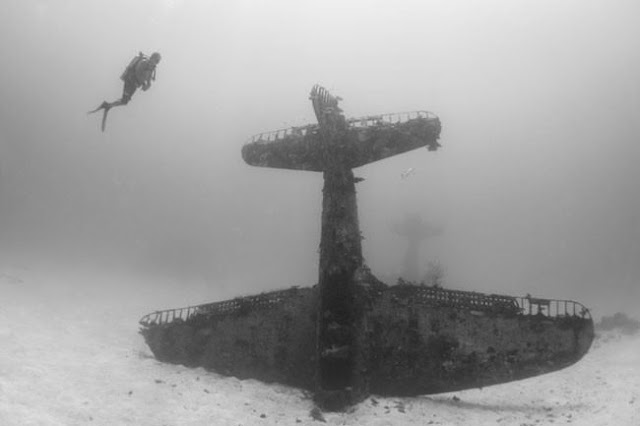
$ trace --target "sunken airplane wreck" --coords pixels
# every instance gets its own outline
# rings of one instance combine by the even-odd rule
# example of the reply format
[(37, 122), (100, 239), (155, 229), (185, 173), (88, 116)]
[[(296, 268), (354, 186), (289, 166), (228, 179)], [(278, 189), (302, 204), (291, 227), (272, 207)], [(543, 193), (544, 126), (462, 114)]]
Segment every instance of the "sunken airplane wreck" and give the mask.
[(441, 128), (439, 117), (424, 111), (346, 119), (338, 105), (339, 99), (315, 85), (310, 95), (318, 124), (261, 134), (254, 137), (242, 149), (243, 160), (254, 166), (322, 172), (324, 179), (318, 285), (308, 288), (293, 288), (196, 306), (152, 312), (141, 319), (141, 333), (158, 360), (209, 369), (222, 374), (290, 385), (313, 391), (316, 403), (325, 410), (341, 410), (373, 394), (402, 396), (447, 392), (507, 382), (558, 370), (576, 362), (588, 351), (593, 339), (593, 322), (588, 310), (578, 302), (497, 295), (412, 285), (404, 282), (391, 286), (381, 283), (370, 271), (363, 260), (357, 211), (354, 168), (421, 147), (436, 151)]

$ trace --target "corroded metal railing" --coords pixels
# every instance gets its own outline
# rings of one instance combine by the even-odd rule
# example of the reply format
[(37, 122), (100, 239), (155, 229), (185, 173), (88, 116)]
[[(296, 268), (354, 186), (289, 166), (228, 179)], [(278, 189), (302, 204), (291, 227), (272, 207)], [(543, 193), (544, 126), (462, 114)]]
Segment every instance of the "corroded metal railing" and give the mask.
[(269, 309), (290, 301), (299, 294), (299, 289), (295, 287), (290, 289), (265, 293), (254, 296), (240, 297), (229, 300), (179, 308), (155, 311), (144, 316), (140, 319), (139, 323), (144, 326), (161, 325), (181, 321), (187, 321), (197, 316), (204, 316), (208, 317), (223, 316), (243, 312), (249, 312), (253, 310)]
[(466, 309), (470, 310), (517, 314), (521, 312), (515, 297), (492, 294), (486, 294), (477, 292), (443, 289), (438, 287), (418, 286), (409, 284), (396, 286), (390, 288), (391, 294), (391, 300), (397, 301), (402, 300), (409, 300), (413, 303), (434, 307), (446, 307)]
[(294, 136), (299, 136), (303, 137), (310, 132), (316, 131), (320, 128), (316, 123), (311, 125), (292, 127), (284, 129), (280, 129), (261, 133), (255, 135), (250, 138), (246, 143), (267, 143), (276, 141), (281, 140), (287, 137)]
[(389, 125), (400, 124), (405, 123), (411, 120), (419, 119), (432, 120), (438, 120), (438, 117), (433, 113), (428, 111), (419, 111), (392, 113), (382, 114), (348, 119), (347, 122), (350, 127), (361, 128), (375, 127)]
[(570, 316), (591, 319), (591, 313), (585, 306), (578, 302), (567, 300), (544, 299), (527, 296), (515, 298), (517, 301), (522, 313), (526, 315), (540, 315), (550, 317), (568, 317)]
[[(430, 120), (438, 120), (438, 118), (434, 113), (427, 111), (412, 111), (410, 112), (389, 113), (348, 119), (347, 123), (349, 127), (360, 129), (387, 126), (406, 123), (411, 120), (421, 119)], [(319, 125), (315, 124), (293, 127), (265, 132), (257, 134), (251, 137), (246, 143), (266, 143), (273, 142), (293, 136), (304, 136), (319, 129)]]
[(139, 320), (139, 323), (144, 326), (158, 325), (181, 321), (186, 321), (195, 315), (198, 311), (200, 306), (189, 306), (189, 307), (174, 309), (155, 311), (144, 316)]
[(433, 287), (406, 285), (395, 286), (390, 289), (403, 294), (403, 299), (410, 299), (414, 303), (436, 307), (447, 307), (460, 308), (479, 311), (527, 315), (540, 315), (548, 317), (569, 317), (592, 318), (589, 310), (581, 303), (569, 300), (561, 300), (534, 298), (530, 296), (522, 297), (516, 297), (457, 290), (452, 290)]
[[(433, 307), (447, 307), (513, 315), (543, 316), (552, 318), (569, 317), (592, 318), (589, 310), (581, 303), (569, 300), (544, 299), (528, 297), (516, 297), (467, 291), (446, 289), (406, 284), (390, 287), (386, 290), (390, 292), (392, 301), (409, 300), (413, 303)], [(146, 315), (139, 321), (142, 326), (160, 325), (182, 321), (188, 321), (196, 316), (211, 317), (218, 317), (256, 310), (267, 310), (291, 301), (297, 296), (301, 290), (295, 287), (290, 289), (260, 294), (255, 296), (241, 297), (229, 300), (198, 305), (181, 308), (156, 311)]]

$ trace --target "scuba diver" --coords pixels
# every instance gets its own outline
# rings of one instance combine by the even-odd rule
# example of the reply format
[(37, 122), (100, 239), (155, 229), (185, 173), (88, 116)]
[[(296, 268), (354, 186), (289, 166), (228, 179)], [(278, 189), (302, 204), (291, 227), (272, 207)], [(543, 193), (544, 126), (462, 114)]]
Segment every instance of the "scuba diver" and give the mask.
[(101, 128), (104, 133), (106, 123), (107, 115), (110, 109), (117, 106), (125, 105), (130, 101), (132, 96), (139, 86), (144, 91), (148, 90), (151, 85), (151, 81), (155, 81), (156, 67), (161, 60), (161, 56), (158, 52), (154, 52), (150, 57), (145, 56), (141, 51), (137, 56), (132, 59), (120, 78), (124, 82), (123, 93), (120, 99), (110, 103), (105, 101), (96, 109), (88, 112), (88, 115), (104, 109)]

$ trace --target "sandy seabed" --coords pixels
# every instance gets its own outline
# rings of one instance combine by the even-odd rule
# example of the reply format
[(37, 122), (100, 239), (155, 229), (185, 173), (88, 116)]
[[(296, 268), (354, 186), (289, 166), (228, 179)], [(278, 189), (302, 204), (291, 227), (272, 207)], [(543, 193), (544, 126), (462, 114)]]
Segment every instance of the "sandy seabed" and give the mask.
[[(138, 333), (138, 318), (153, 310), (216, 300), (208, 299), (190, 302), (184, 296), (198, 291), (136, 274), (45, 266), (0, 265), (0, 426), (53, 425), (133, 425), (137, 426), (230, 425), (319, 425), (323, 423), (309, 415), (314, 407), (309, 395), (302, 391), (284, 386), (226, 377), (210, 372), (157, 362)], [(513, 383), (453, 393), (409, 398), (387, 398), (372, 396), (346, 413), (323, 413), (327, 425), (511, 425), (524, 426), (570, 424), (577, 425), (640, 426), (640, 335), (633, 336), (608, 333), (598, 336), (589, 353), (578, 363), (561, 371)]]

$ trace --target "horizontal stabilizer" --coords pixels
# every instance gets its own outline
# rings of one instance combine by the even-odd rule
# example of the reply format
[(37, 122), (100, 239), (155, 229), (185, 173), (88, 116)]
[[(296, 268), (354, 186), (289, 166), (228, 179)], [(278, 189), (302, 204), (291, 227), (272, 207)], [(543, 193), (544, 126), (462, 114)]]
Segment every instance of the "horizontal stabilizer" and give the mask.
[[(421, 147), (426, 147), (430, 150), (435, 150), (441, 145), (437, 142), (441, 129), (440, 119), (431, 113), (421, 111), (417, 112), (389, 114), (347, 120), (346, 145), (343, 156), (345, 163), (351, 168), (355, 168)], [(319, 125), (280, 130), (255, 136), (242, 149), (243, 159), (250, 165), (256, 166), (321, 172), (325, 170), (322, 140)]]
[(298, 170), (317, 171), (323, 171), (319, 160), (321, 139), (319, 133), (319, 126), (312, 125), (302, 128), (295, 128), (267, 133), (255, 136), (252, 141), (244, 145), (242, 149), (242, 156), (246, 163), (253, 166)]

